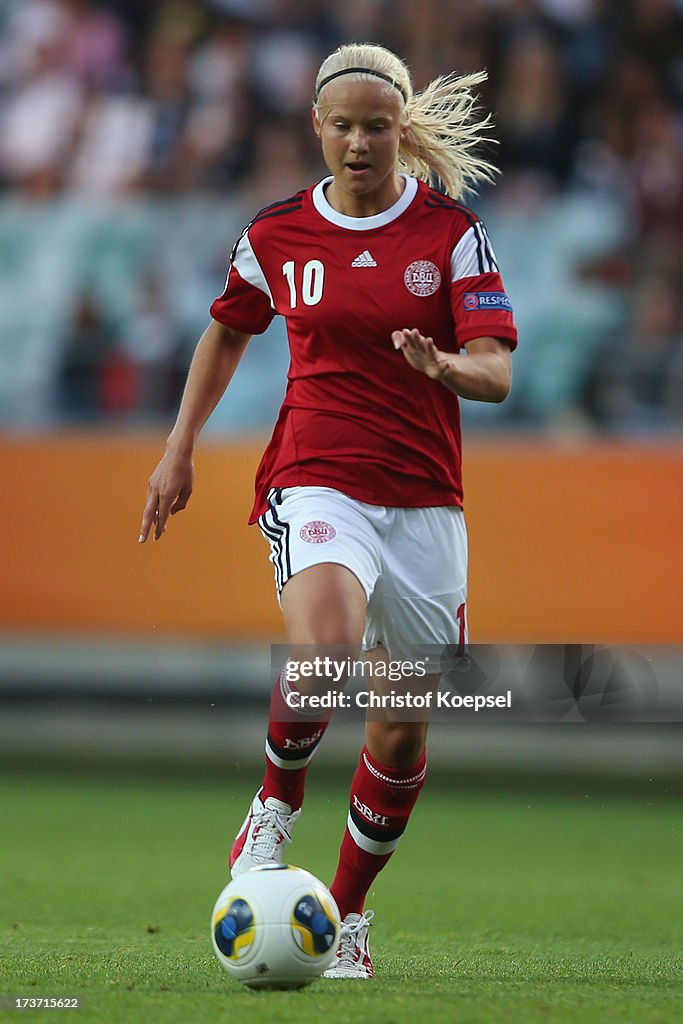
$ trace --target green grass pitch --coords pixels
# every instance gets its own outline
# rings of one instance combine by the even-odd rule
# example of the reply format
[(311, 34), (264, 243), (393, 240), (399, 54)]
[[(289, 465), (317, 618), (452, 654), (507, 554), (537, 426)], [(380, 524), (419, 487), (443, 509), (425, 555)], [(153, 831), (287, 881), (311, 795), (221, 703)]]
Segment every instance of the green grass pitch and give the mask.
[[(594, 788), (568, 793), (509, 787), (476, 791), (453, 782), (426, 788), (394, 861), (378, 879), (369, 904), (377, 911), (371, 938), (377, 976), (373, 983), (319, 981), (299, 992), (250, 992), (227, 978), (214, 958), (208, 938), (209, 911), (227, 879), (224, 855), (258, 778), (228, 778), (97, 778), (81, 775), (4, 774), (0, 787), (0, 991), (6, 995), (81, 996), (83, 1011), (22, 1011), (21, 1019), (92, 1021), (101, 1024), (232, 1022), (418, 1024), (452, 1021), (461, 1024), (670, 1024), (683, 1018), (683, 812), (679, 801), (661, 789), (651, 795), (609, 795)], [(329, 881), (345, 817), (346, 789), (312, 775), (303, 816), (289, 858)]]

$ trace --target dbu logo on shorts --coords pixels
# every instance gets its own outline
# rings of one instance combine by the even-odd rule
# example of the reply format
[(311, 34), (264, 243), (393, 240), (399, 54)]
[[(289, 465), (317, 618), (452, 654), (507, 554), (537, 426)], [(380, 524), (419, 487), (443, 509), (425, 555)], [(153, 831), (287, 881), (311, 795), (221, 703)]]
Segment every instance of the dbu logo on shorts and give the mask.
[(318, 544), (325, 543), (334, 539), (336, 535), (336, 529), (330, 524), (324, 521), (317, 520), (306, 523), (302, 527), (299, 534), (302, 540), (308, 543)]

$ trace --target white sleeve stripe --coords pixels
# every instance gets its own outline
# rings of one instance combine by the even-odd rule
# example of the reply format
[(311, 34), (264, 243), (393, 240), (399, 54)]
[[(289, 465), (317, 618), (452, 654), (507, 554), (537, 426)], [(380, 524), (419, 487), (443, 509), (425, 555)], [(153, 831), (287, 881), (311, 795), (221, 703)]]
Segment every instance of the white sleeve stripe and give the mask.
[(476, 223), (466, 231), (455, 247), (451, 255), (451, 282), (486, 273), (498, 272), (498, 267), (487, 235), (484, 227), (480, 222)]
[(482, 222), (477, 222), (474, 226), (481, 241), (484, 252), (484, 264), (488, 263), (487, 268), (485, 265), (485, 272), (498, 272), (499, 268), (495, 259), (489, 238), (485, 227)]
[(264, 293), (268, 298), (273, 309), (275, 308), (270, 290), (264, 273), (253, 250), (247, 233), (245, 233), (239, 242), (232, 260), (232, 264), (237, 270), (243, 279)]

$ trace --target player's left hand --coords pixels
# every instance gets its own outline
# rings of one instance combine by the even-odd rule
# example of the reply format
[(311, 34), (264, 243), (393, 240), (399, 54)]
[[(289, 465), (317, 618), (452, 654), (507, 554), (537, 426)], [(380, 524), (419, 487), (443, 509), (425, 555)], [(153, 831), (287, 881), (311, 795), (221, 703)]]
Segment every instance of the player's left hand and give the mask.
[(447, 355), (438, 350), (431, 337), (424, 337), (418, 329), (403, 329), (392, 332), (392, 339), (395, 349), (401, 350), (408, 363), (414, 368), (426, 374), (433, 379), (439, 379), (447, 368), (449, 364)]

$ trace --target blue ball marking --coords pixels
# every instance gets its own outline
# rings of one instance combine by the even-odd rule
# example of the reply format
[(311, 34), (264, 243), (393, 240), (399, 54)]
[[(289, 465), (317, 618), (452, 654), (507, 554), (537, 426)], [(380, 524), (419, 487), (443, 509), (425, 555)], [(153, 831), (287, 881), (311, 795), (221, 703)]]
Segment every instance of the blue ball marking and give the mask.
[(315, 935), (323, 935), (329, 930), (329, 921), (326, 915), (321, 912), (317, 912), (312, 915), (309, 925), (312, 931)]
[(253, 924), (253, 913), (245, 900), (236, 898), (230, 906), (228, 912), (216, 927), (215, 932), (216, 943), (223, 954), (230, 957), (233, 953), (233, 947), (235, 939)]
[(245, 900), (238, 899), (233, 903), (228, 916), (234, 918), (236, 926), (239, 930), (243, 930), (251, 925), (253, 918), (252, 912)]

